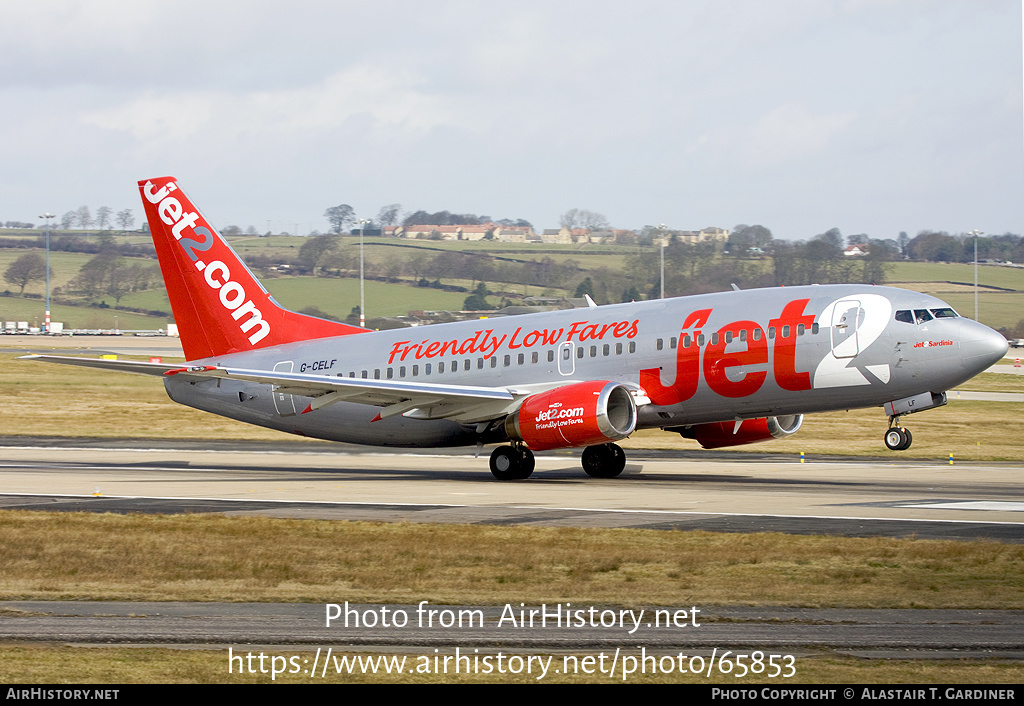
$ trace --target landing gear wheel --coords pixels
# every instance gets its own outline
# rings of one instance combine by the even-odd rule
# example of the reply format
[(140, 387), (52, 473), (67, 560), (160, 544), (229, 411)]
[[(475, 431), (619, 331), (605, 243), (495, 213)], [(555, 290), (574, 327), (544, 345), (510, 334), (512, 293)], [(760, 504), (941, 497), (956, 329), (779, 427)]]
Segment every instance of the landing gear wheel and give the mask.
[(622, 449), (617, 444), (606, 444), (587, 447), (583, 452), (581, 462), (584, 470), (588, 476), (596, 478), (613, 478), (618, 476), (625, 467), (626, 457)]
[(894, 426), (888, 429), (884, 436), (884, 444), (891, 450), (906, 450), (912, 444), (912, 436), (909, 430)]
[(531, 476), (535, 468), (535, 459), (534, 455), (530, 449), (524, 447), (520, 450), (521, 460), (520, 472), (517, 478), (520, 479), (525, 479)]
[(533, 453), (527, 448), (517, 449), (508, 445), (497, 447), (492, 453), (490, 459), (490, 469), (493, 476), (499, 480), (517, 480), (529, 478), (535, 468), (535, 459)]
[(905, 439), (904, 443), (900, 446), (898, 450), (906, 450), (911, 446), (912, 442), (912, 435), (909, 429), (903, 428), (902, 431), (904, 435)]

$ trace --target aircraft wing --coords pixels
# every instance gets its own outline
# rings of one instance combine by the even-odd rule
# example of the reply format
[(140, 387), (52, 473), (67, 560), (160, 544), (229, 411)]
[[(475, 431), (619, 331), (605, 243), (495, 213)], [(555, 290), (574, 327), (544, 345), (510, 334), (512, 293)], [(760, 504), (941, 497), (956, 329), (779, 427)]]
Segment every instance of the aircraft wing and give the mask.
[[(465, 386), (382, 379), (353, 378), (205, 365), (184, 366), (180, 363), (161, 363), (33, 354), (21, 358), (156, 376), (182, 375), (193, 379), (214, 378), (244, 381), (274, 386), (275, 393), (314, 398), (302, 413), (309, 413), (341, 401), (382, 407), (374, 421), (401, 414), (414, 419), (448, 419), (464, 423), (477, 423), (492, 420), (514, 412), (522, 400), (531, 395), (578, 381), (573, 380), (508, 387)], [(623, 383), (631, 389), (637, 404), (650, 403), (635, 384)]]
[(445, 418), (463, 422), (473, 422), (496, 418), (510, 412), (521, 398), (532, 394), (533, 390), (518, 391), (506, 388), (452, 385), (410, 382), (398, 380), (351, 378), (214, 366), (179, 366), (166, 375), (184, 374), (190, 377), (231, 379), (273, 385), (276, 393), (315, 398), (302, 413), (312, 412), (334, 403), (342, 401), (382, 407), (376, 419), (381, 419), (400, 414), (413, 418), (426, 419)]

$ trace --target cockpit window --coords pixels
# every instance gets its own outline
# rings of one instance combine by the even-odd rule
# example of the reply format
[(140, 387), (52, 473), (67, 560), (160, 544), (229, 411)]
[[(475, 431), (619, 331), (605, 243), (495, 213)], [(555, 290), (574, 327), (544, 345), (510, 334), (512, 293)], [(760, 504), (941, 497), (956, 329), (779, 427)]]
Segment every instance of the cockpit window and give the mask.
[(914, 323), (914, 319), (913, 314), (910, 310), (900, 310), (896, 312), (895, 319), (897, 321), (907, 323)]
[(958, 314), (951, 308), (941, 308), (939, 309), (934, 309), (930, 310), (935, 318), (957, 318)]
[(917, 323), (920, 324), (932, 320), (932, 316), (928, 310), (915, 310), (914, 312)]

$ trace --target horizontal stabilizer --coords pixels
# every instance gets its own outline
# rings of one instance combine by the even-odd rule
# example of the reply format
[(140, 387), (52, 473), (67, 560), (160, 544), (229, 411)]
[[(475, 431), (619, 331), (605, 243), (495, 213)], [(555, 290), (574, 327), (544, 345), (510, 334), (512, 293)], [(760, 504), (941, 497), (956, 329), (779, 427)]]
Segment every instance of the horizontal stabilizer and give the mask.
[(31, 354), (18, 358), (70, 365), (157, 376), (161, 376), (172, 370), (181, 369), (181, 363), (155, 363), (149, 362), (91, 358), (78, 356), (59, 356), (53, 355)]

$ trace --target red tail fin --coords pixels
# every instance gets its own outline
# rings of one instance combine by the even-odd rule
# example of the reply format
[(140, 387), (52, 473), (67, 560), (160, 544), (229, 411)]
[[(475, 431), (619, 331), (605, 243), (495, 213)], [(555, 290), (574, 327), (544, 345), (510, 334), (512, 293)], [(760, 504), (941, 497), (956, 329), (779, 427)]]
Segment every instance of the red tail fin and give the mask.
[(172, 309), (179, 331), (186, 359), (193, 360), (298, 341), (365, 332), (361, 328), (291, 312), (280, 307), (252, 274), (233, 250), (179, 188), (175, 177), (163, 177), (138, 183)]

